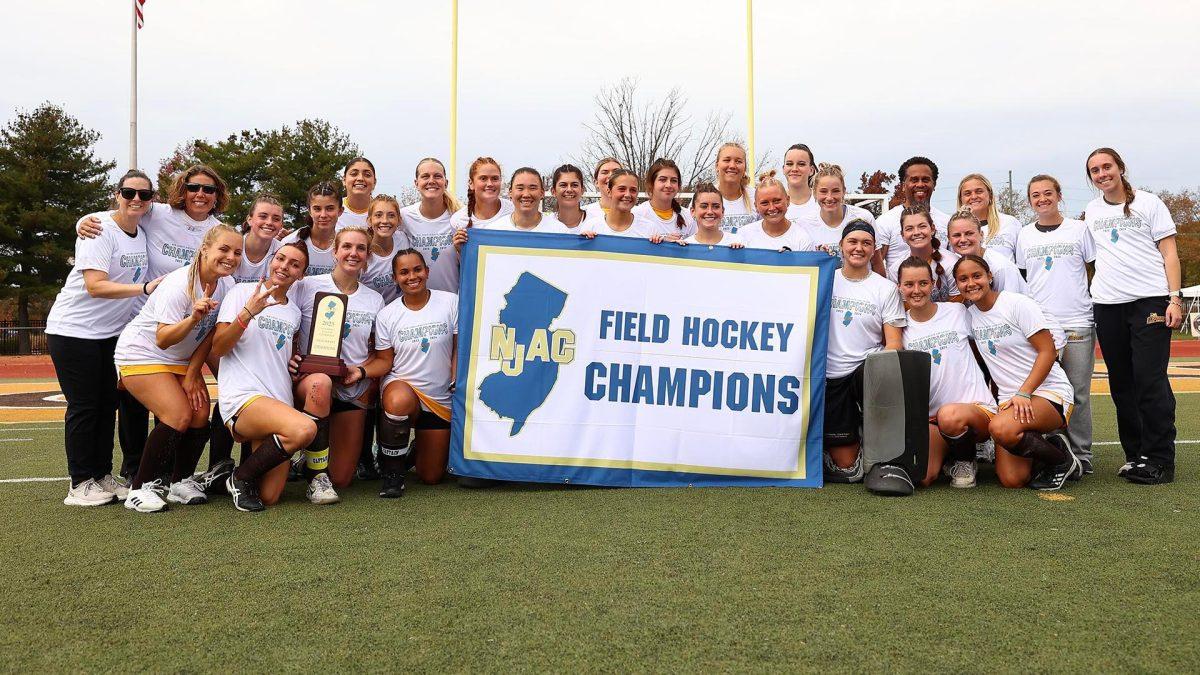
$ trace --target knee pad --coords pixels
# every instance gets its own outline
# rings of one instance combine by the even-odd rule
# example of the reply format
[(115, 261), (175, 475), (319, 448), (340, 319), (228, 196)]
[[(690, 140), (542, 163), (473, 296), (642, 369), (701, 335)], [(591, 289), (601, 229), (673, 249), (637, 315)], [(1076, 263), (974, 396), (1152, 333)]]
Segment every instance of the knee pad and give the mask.
[(409, 416), (396, 416), (382, 410), (378, 423), (377, 436), (381, 454), (390, 457), (399, 457), (409, 454), (409, 437), (411, 422)]
[(875, 352), (867, 357), (864, 368), (864, 387), (863, 406), (864, 418), (862, 451), (864, 470), (868, 472), (876, 464), (887, 464), (903, 467), (913, 477), (924, 478), (928, 465), (928, 413), (931, 358), (927, 352), (912, 350)]

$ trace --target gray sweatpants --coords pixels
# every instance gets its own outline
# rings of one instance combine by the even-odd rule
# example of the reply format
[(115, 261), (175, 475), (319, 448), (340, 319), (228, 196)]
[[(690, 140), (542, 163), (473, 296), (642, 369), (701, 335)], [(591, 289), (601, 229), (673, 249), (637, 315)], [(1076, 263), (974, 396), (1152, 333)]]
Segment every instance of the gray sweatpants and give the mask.
[(1075, 406), (1068, 427), (1068, 436), (1072, 451), (1078, 459), (1092, 461), (1092, 420), (1090, 400), (1090, 388), (1095, 362), (1095, 333), (1093, 327), (1064, 327), (1067, 338), (1067, 343), (1062, 350), (1059, 360), (1074, 390)]

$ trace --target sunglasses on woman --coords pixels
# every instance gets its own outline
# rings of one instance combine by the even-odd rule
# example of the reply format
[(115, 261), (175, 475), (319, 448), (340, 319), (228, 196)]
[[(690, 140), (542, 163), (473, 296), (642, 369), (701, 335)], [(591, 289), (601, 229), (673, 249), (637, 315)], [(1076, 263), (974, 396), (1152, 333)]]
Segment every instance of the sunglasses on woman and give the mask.
[(120, 188), (119, 193), (121, 197), (127, 200), (132, 200), (135, 196), (142, 201), (150, 201), (154, 195), (153, 190), (147, 189), (137, 189), (125, 187), (124, 188)]
[(215, 185), (200, 184), (194, 183), (188, 183), (184, 186), (189, 193), (195, 193), (201, 191), (205, 194), (210, 195), (215, 194), (217, 189)]

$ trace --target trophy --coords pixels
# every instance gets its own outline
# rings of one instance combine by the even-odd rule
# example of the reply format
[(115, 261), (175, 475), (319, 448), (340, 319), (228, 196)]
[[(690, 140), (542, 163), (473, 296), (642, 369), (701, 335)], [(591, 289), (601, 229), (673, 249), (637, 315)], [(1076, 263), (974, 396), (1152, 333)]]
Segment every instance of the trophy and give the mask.
[(314, 298), (307, 350), (307, 354), (303, 356), (298, 369), (302, 373), (323, 373), (333, 377), (341, 377), (348, 371), (340, 355), (346, 317), (347, 296), (339, 293), (317, 292)]

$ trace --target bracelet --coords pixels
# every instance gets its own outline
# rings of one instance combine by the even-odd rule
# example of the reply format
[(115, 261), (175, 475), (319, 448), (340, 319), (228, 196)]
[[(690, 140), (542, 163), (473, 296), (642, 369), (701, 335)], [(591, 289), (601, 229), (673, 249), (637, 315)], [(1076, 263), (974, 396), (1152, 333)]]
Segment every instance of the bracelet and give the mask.
[(1022, 392), (1017, 392), (1014, 394), (1014, 398), (1017, 397), (1023, 398), (1027, 400), (1031, 400), (1031, 394), (1026, 393)]
[(143, 294), (148, 296), (150, 294), (148, 290), (148, 283), (150, 282), (144, 282), (143, 284), (142, 291), (143, 289)]
[(1169, 305), (1176, 305), (1182, 307), (1184, 303), (1182, 297), (1178, 296), (1171, 296), (1169, 299)]
[(235, 317), (238, 324), (243, 330), (247, 330), (249, 326), (249, 323), (242, 320), (239, 312)]
[(368, 377), (365, 367), (361, 366), (357, 366), (357, 369), (360, 371), (361, 375), (361, 379), (365, 380), (369, 378)]

